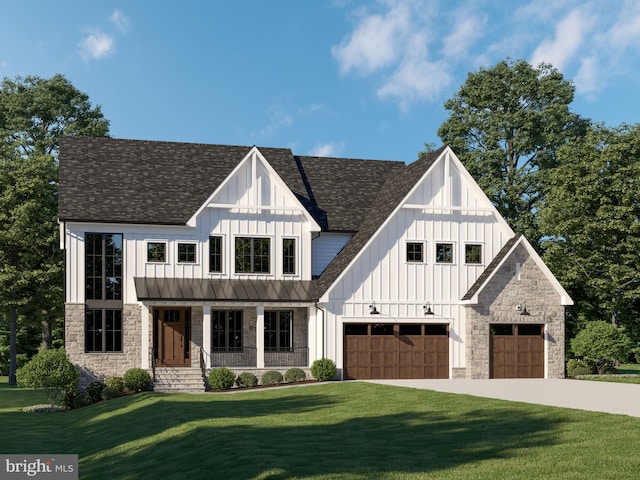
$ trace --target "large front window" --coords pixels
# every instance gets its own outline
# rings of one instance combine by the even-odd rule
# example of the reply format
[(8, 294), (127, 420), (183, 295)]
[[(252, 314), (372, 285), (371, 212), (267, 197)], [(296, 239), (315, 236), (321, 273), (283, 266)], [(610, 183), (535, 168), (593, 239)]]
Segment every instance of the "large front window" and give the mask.
[(122, 276), (123, 256), (123, 235), (117, 234), (86, 233), (85, 238), (85, 301), (86, 305), (85, 322), (85, 352), (121, 352), (123, 335), (122, 308), (123, 293), (122, 288), (123, 280)]
[(236, 273), (270, 273), (270, 238), (258, 238), (236, 237), (235, 242), (235, 269)]
[(291, 351), (293, 346), (292, 337), (293, 311), (264, 311), (264, 343), (265, 351)]
[(217, 310), (211, 312), (212, 322), (212, 347), (213, 351), (224, 352), (237, 352), (242, 351), (242, 311), (235, 311)]

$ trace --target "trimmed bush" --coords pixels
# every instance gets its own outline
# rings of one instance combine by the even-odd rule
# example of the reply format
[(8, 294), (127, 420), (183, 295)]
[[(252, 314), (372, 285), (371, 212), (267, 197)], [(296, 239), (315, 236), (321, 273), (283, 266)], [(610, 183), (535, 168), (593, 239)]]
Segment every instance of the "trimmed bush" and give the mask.
[(61, 404), (68, 409), (71, 409), (75, 407), (75, 401), (76, 397), (80, 394), (79, 390), (76, 388), (71, 388), (63, 391), (61, 395), (60, 400)]
[(98, 381), (94, 381), (89, 384), (86, 389), (85, 392), (89, 397), (92, 403), (96, 403), (102, 399), (102, 393), (106, 386), (104, 382)]
[(139, 368), (131, 368), (125, 372), (123, 378), (124, 384), (126, 388), (133, 391), (138, 392), (148, 389), (151, 384), (151, 378), (149, 374), (146, 370)]
[(286, 371), (284, 377), (287, 382), (300, 382), (306, 380), (306, 373), (302, 369), (294, 367)]
[(283, 382), (283, 377), (281, 373), (277, 371), (272, 370), (264, 373), (261, 378), (261, 385), (277, 385)]
[(81, 408), (87, 406), (91, 404), (91, 400), (89, 396), (85, 393), (79, 393), (74, 399), (73, 409), (74, 408)]
[(257, 376), (250, 372), (243, 372), (237, 377), (236, 382), (237, 387), (253, 387), (257, 385), (258, 381)]
[(323, 358), (318, 360), (314, 361), (311, 367), (311, 373), (313, 377), (319, 381), (326, 381), (333, 380), (337, 373), (337, 369), (335, 364), (331, 359)]
[(567, 363), (567, 376), (572, 377), (578, 375), (582, 375), (595, 373), (595, 367), (592, 363), (579, 359), (570, 359)]
[(101, 397), (104, 400), (110, 400), (119, 396), (120, 393), (116, 388), (107, 386), (102, 390)]
[(233, 372), (229, 369), (225, 367), (221, 367), (212, 369), (208, 378), (210, 387), (214, 390), (227, 390), (231, 388), (234, 384), (235, 380), (235, 376)]
[(116, 389), (119, 393), (123, 392), (125, 387), (123, 378), (121, 377), (107, 377), (104, 382), (107, 387), (110, 387)]

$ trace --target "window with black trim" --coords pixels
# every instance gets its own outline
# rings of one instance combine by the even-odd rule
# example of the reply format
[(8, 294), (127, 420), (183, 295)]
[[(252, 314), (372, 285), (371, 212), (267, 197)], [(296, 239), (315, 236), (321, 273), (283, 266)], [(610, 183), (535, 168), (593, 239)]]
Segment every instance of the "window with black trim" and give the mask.
[(220, 352), (241, 352), (243, 347), (243, 330), (242, 326), (243, 318), (242, 311), (215, 310), (211, 312), (212, 324), (212, 350)]
[(166, 254), (167, 250), (167, 246), (166, 242), (147, 242), (147, 262), (161, 263), (165, 263), (167, 260)]
[(406, 242), (406, 261), (410, 263), (420, 263), (424, 262), (424, 244), (421, 242)]
[(293, 311), (264, 311), (264, 345), (265, 351), (291, 351), (293, 346)]
[(453, 243), (436, 243), (436, 263), (453, 263)]
[(235, 269), (236, 273), (270, 273), (270, 238), (265, 238), (235, 237)]
[(482, 245), (476, 244), (465, 244), (465, 263), (470, 264), (482, 264)]
[(284, 238), (283, 241), (283, 274), (296, 274), (296, 240), (293, 238)]
[(85, 352), (122, 352), (122, 310), (118, 309), (88, 309), (85, 314)]
[(222, 251), (222, 236), (209, 236), (209, 272), (214, 273), (221, 273), (222, 271), (223, 260)]
[(178, 263), (196, 263), (196, 244), (192, 243), (178, 243)]

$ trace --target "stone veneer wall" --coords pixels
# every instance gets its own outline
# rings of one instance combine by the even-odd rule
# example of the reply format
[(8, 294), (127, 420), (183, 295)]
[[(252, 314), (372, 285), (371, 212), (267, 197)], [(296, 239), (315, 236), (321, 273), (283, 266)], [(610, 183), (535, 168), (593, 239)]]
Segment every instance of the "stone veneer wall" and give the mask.
[(122, 376), (127, 369), (141, 366), (141, 332), (140, 328), (141, 310), (140, 306), (136, 304), (124, 304), (123, 309), (122, 327), (123, 331), (123, 352), (95, 353), (85, 353), (85, 338), (84, 334), (85, 320), (85, 304), (65, 304), (65, 348), (71, 362), (81, 369), (81, 387), (95, 380), (103, 380), (107, 377), (114, 376)]
[[(545, 356), (548, 378), (564, 378), (564, 351), (565, 337), (564, 308), (560, 303), (560, 296), (556, 291), (524, 247), (520, 245), (494, 275), (492, 279), (479, 295), (479, 304), (466, 307), (466, 378), (485, 379), (490, 376), (490, 338), (489, 325), (493, 323), (513, 324), (517, 323), (544, 324), (546, 349)], [(531, 316), (522, 316), (516, 307), (524, 304)], [(520, 263), (520, 279), (517, 278), (516, 263)]]

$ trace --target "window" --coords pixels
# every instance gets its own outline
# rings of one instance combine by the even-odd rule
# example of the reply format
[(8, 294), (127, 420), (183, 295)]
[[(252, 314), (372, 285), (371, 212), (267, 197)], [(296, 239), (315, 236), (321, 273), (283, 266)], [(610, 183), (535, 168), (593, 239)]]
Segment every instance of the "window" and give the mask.
[(418, 324), (400, 324), (399, 327), (399, 335), (404, 336), (410, 335), (414, 336), (418, 336), (422, 335), (422, 325)]
[(235, 240), (235, 269), (236, 273), (269, 273), (270, 269), (270, 239), (266, 238), (255, 238), (237, 237)]
[(465, 263), (470, 264), (482, 264), (482, 246), (477, 244), (466, 244), (465, 247)]
[(284, 238), (283, 241), (283, 274), (296, 274), (296, 240), (292, 238)]
[(85, 352), (122, 352), (122, 289), (123, 235), (117, 234), (86, 233), (85, 238), (85, 301), (86, 305), (85, 322)]
[(213, 351), (226, 352), (241, 352), (243, 347), (242, 336), (242, 311), (212, 311), (212, 347)]
[(151, 262), (166, 263), (166, 248), (167, 244), (163, 242), (147, 242), (147, 262)]
[(264, 343), (265, 351), (291, 351), (293, 346), (292, 337), (293, 311), (264, 311)]
[(218, 236), (210, 236), (209, 239), (209, 272), (214, 273), (222, 273), (222, 237)]
[(86, 310), (85, 327), (85, 352), (122, 352), (122, 310), (106, 309), (99, 309), (91, 310)]
[(192, 243), (178, 243), (178, 263), (196, 263), (196, 244)]
[(393, 335), (394, 333), (394, 325), (392, 324), (372, 324), (371, 327), (371, 335)]
[(423, 248), (423, 243), (419, 242), (409, 242), (405, 245), (407, 246), (406, 255), (406, 261), (410, 263), (420, 263), (424, 261)]
[(453, 244), (449, 243), (436, 243), (436, 263), (453, 263)]

